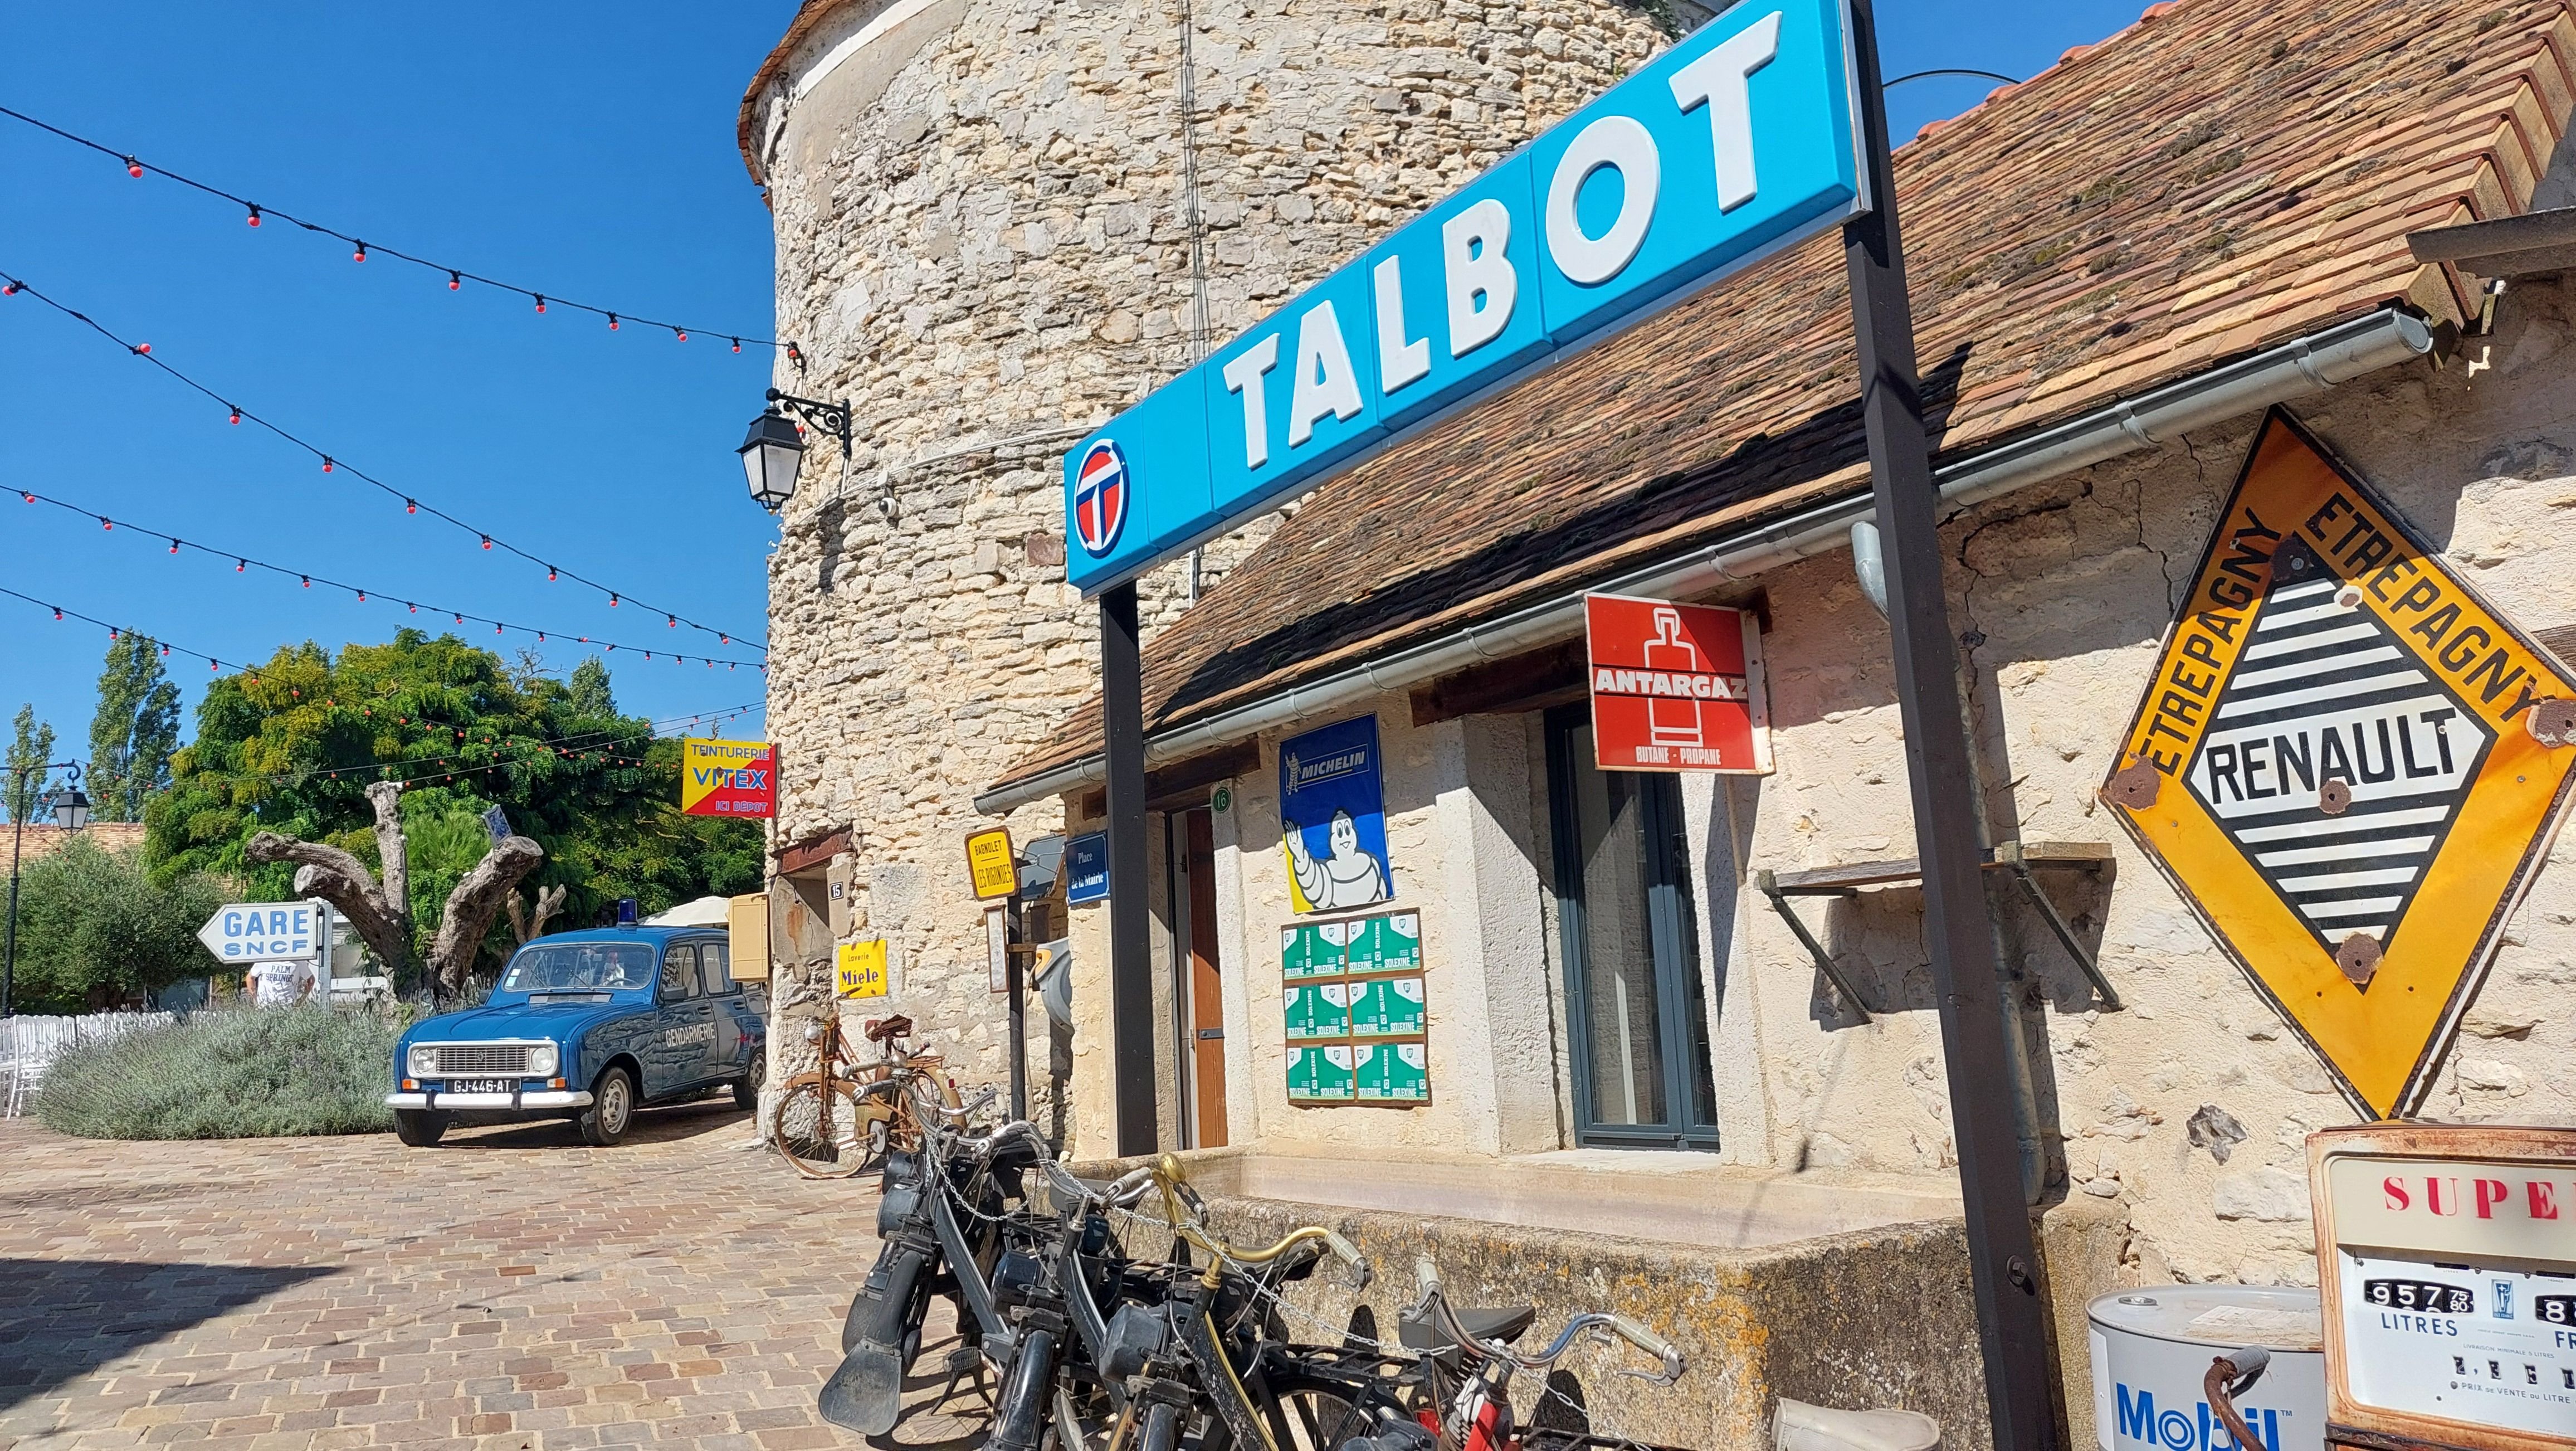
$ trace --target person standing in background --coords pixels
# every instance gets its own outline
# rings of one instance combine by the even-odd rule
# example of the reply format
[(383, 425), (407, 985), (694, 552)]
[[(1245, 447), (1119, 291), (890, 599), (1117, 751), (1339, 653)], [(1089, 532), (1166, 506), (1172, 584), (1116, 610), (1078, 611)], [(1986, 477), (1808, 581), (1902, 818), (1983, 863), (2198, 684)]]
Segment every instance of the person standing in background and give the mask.
[(243, 991), (253, 1004), (260, 1007), (291, 1006), (300, 1003), (315, 991), (317, 978), (310, 961), (262, 961), (244, 974)]

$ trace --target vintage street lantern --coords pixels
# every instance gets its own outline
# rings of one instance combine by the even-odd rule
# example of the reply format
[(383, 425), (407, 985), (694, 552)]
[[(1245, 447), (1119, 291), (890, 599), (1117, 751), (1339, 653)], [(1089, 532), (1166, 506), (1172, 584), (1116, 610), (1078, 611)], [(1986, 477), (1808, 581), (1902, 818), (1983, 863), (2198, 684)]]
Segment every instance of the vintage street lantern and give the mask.
[(747, 437), (739, 449), (751, 497), (766, 510), (776, 514), (794, 493), (804, 445), (798, 426), (773, 404), (751, 423)]
[(67, 831), (77, 831), (85, 828), (90, 818), (90, 802), (76, 784), (54, 793), (53, 812), (58, 826)]

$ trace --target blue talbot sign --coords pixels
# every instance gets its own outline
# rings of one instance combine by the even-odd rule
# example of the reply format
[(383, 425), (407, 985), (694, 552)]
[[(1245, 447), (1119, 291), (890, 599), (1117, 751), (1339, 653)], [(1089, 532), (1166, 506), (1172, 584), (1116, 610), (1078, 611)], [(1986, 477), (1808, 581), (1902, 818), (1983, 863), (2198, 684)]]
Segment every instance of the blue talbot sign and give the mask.
[(1129, 579), (1404, 437), (1439, 416), (1568, 355), (1770, 253), (1867, 210), (1843, 0), (1739, 5), (1094, 433), (1064, 456), (1069, 580), (1089, 594)]

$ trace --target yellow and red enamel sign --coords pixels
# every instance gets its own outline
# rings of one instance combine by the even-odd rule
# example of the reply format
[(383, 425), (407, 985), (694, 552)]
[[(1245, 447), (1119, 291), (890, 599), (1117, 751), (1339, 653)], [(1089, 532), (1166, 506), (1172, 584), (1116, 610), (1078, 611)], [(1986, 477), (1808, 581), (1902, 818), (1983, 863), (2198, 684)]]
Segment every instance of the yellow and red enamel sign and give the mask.
[(690, 738), (683, 740), (681, 806), (684, 814), (767, 818), (776, 815), (775, 747), (770, 743)]
[(2267, 417), (2202, 561), (2102, 794), (2223, 946), (2317, 1052), (2356, 1107), (2376, 1118), (2411, 1111), (2484, 973), (2499, 932), (2560, 824), (2576, 759), (2576, 685), (2566, 668), (2483, 602), (2396, 513), (2281, 409)]

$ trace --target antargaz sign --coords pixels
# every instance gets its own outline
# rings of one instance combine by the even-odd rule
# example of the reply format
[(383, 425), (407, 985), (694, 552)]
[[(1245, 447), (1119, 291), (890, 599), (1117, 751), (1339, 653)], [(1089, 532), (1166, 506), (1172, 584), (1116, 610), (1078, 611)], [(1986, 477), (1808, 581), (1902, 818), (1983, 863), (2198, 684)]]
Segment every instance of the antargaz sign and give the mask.
[(1866, 210), (1847, 16), (1841, 0), (1740, 4), (1097, 431), (1064, 456), (1069, 579), (1088, 595), (1128, 580), (1461, 407), (1673, 303), (1760, 257)]
[(2354, 1105), (2375, 1118), (2408, 1113), (2421, 1098), (2450, 1034), (2478, 988), (2502, 930), (2561, 822), (2576, 761), (2576, 680), (2446, 566), (2437, 550), (2283, 410), (2267, 418), (2171, 630), (2103, 795), (2223, 946), (2324, 1061)]

